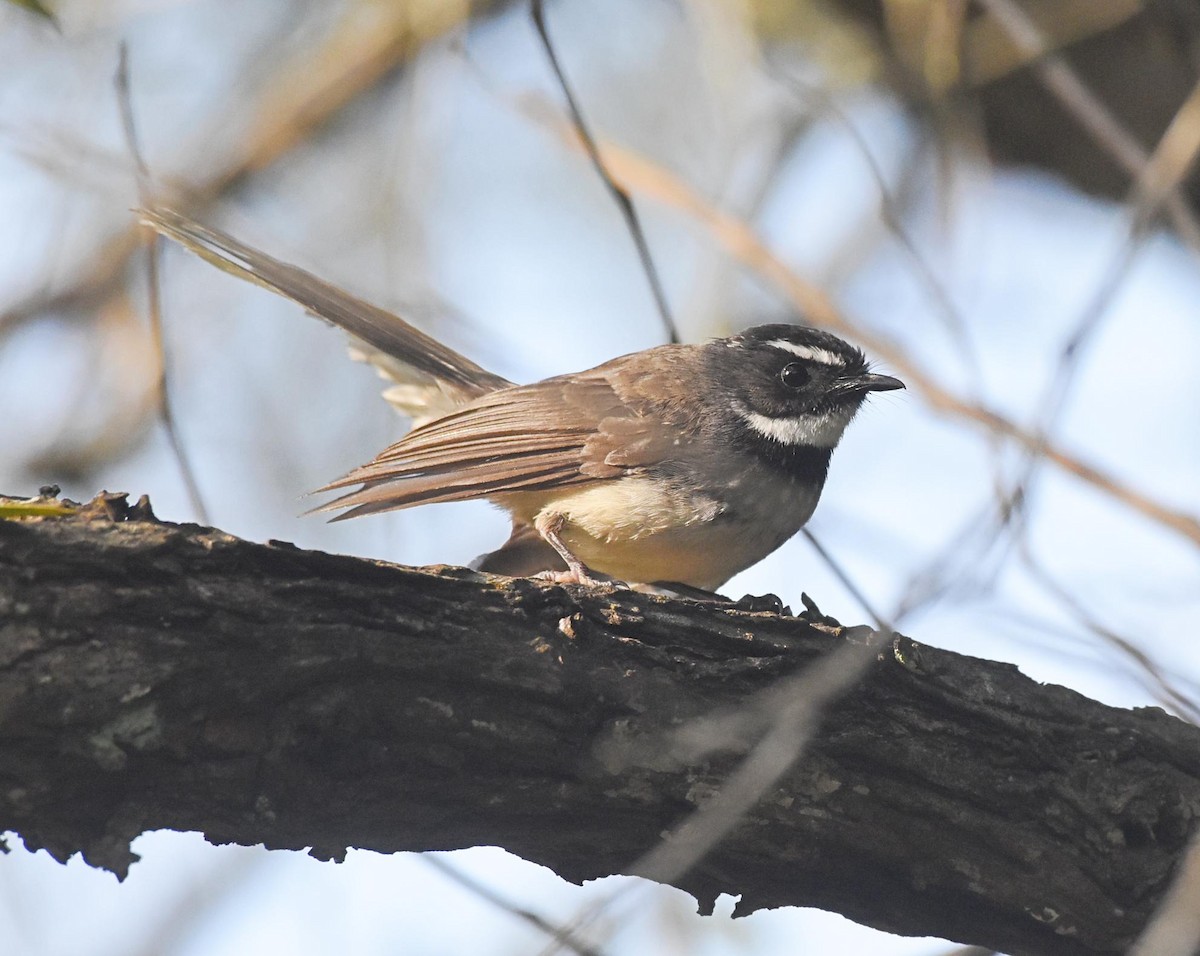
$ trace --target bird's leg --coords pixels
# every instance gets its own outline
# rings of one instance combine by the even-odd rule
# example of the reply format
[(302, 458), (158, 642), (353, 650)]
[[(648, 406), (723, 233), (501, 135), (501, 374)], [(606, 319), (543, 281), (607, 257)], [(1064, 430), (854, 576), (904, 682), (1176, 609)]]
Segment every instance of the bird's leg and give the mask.
[(533, 523), (536, 530), (542, 537), (559, 555), (568, 567), (568, 571), (542, 571), (537, 577), (563, 584), (578, 584), (588, 586), (597, 586), (607, 583), (613, 583), (612, 579), (589, 570), (570, 550), (562, 540), (560, 535), (566, 522), (566, 516), (559, 512), (543, 511), (536, 516)]

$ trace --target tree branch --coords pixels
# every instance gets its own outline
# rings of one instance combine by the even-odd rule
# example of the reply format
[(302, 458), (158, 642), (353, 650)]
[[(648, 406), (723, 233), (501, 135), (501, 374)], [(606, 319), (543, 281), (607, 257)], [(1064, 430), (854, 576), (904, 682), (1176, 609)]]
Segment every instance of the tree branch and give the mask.
[[(737, 707), (842, 643), (842, 632), (824, 619), (794, 618), (617, 591), (591, 592), (452, 569), (417, 569), (243, 541), (210, 529), (161, 522), (111, 496), (69, 516), (0, 521), (0, 824), (61, 859), (81, 850), (89, 862), (125, 874), (131, 838), (150, 828), (202, 831), (211, 841), (302, 848), (336, 859), (350, 846), (386, 852), (500, 845), (575, 882), (621, 871), (717, 789), (753, 739), (690, 763), (675, 755), (674, 732), (688, 720)], [(741, 894), (738, 913), (788, 905), (820, 906), (891, 932), (935, 935), (1015, 953), (1073, 954), (1119, 952), (1135, 937), (1164, 891), (1200, 808), (1200, 730), (1154, 709), (1122, 711), (1022, 677), (1015, 667), (907, 644), (881, 656), (858, 688), (832, 708), (808, 753), (700, 867), (676, 882), (709, 909), (718, 892)]]

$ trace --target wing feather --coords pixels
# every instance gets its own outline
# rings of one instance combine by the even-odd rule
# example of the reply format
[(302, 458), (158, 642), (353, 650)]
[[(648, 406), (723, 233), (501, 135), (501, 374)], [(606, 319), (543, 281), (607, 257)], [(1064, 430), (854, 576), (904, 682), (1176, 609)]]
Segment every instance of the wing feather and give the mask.
[(688, 418), (691, 402), (675, 399), (668, 404), (685, 412), (667, 415), (662, 396), (695, 389), (687, 368), (674, 368), (675, 346), (667, 346), (612, 361), (589, 371), (490, 392), (413, 430), (369, 462), (319, 490), (330, 491), (362, 485), (316, 510), (348, 509), (338, 519), (428, 503), (483, 498), (600, 481), (642, 472), (687, 455), (695, 428)]
[(388, 483), (368, 486), (343, 496), (315, 510), (320, 511), (339, 508), (350, 509), (330, 520), (335, 521), (423, 504), (465, 500), (521, 491), (530, 491), (545, 487), (559, 487), (586, 481), (574, 468), (549, 467), (533, 470), (527, 464), (519, 473), (495, 478), (485, 483), (478, 474), (451, 479), (442, 474), (403, 480), (399, 485)]
[(334, 520), (420, 504), (477, 498), (592, 481), (599, 476), (584, 470), (588, 443), (604, 420), (637, 414), (619, 399), (604, 375), (585, 375), (550, 379), (528, 386), (516, 386), (489, 393), (438, 419), (417, 428), (364, 465), (319, 490), (328, 491), (360, 484), (364, 487), (337, 498), (316, 510), (350, 509)]

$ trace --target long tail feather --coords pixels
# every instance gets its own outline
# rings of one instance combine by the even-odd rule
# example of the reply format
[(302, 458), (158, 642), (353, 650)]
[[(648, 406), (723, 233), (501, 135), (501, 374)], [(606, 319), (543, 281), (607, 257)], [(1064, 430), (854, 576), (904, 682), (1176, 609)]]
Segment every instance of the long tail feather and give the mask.
[(376, 349), (461, 394), (463, 401), (513, 384), (484, 368), (422, 332), (398, 316), (358, 298), (304, 270), (277, 260), (221, 231), (203, 225), (167, 207), (155, 207), (136, 210), (141, 220), (223, 271), (259, 285), (296, 302), (315, 315), (339, 327)]

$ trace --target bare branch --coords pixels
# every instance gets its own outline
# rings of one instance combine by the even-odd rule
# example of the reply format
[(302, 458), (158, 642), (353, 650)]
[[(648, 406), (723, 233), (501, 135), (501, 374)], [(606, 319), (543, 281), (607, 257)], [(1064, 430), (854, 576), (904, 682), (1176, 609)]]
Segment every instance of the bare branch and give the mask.
[[(298, 848), (336, 859), (350, 845), (392, 851), (498, 844), (576, 881), (619, 872), (722, 787), (752, 744), (727, 735), (719, 749), (691, 762), (660, 746), (666, 733), (706, 715), (731, 714), (812, 667), (834, 667), (845, 630), (820, 619), (799, 619), (608, 589), (586, 590), (451, 571), (414, 571), (374, 562), (248, 543), (201, 527), (164, 524), (109, 497), (74, 517), (0, 520), (0, 747), (6, 753), (0, 824), (61, 859), (80, 849), (91, 863), (124, 871), (134, 835), (156, 827), (202, 831), (215, 841)], [(741, 895), (738, 912), (779, 905), (817, 905), (892, 932), (930, 934), (1003, 951), (1067, 956), (1119, 952), (1132, 943), (1166, 890), (1200, 804), (1200, 730), (1155, 710), (1123, 711), (1021, 677), (1016, 669), (902, 642), (901, 654), (870, 660), (860, 683), (826, 711), (804, 754), (699, 865), (676, 882), (709, 908), (721, 891)]]
[[(349, 104), (376, 88), (431, 41), (462, 24), (463, 19), (495, 5), (495, 0), (476, 0), (462, 4), (428, 0), (419, 15), (413, 4), (349, 5), (346, 16), (319, 50), (308, 50), (283, 66), (255, 104), (255, 120), (247, 125), (248, 137), (235, 160), (170, 200), (175, 207), (194, 212), (240, 185), (257, 172), (269, 167), (326, 125)], [(0, 313), (0, 332), (48, 312), (71, 310), (86, 306), (92, 312), (100, 309), (104, 300), (118, 294), (129, 259), (143, 244), (141, 227), (133, 223), (106, 242), (68, 287), (49, 296), (40, 295)]]
[[(157, 362), (155, 389), (158, 413), (196, 518), (206, 525), (209, 521), (208, 512), (193, 468), (179, 433), (172, 407), (168, 382), (168, 359), (163, 328), (159, 244), (154, 235), (145, 245), (147, 252), (147, 285), (151, 333)], [(119, 50), (119, 62), (114, 82), (127, 148), (134, 161), (137, 177), (139, 201), (144, 207), (152, 203), (151, 174), (141, 149), (132, 102), (127, 44), (122, 43)]]

